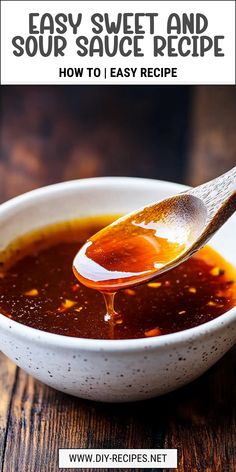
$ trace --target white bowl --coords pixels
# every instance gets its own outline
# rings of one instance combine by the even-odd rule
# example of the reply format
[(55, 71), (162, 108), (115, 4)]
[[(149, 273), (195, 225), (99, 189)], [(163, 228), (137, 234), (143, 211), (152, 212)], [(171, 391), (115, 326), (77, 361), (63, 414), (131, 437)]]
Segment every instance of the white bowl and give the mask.
[[(110, 402), (120, 402), (146, 399), (169, 392), (197, 378), (223, 356), (236, 341), (236, 307), (208, 323), (180, 332), (146, 339), (120, 340), (94, 340), (68, 337), (45, 332), (22, 325), (0, 314), (0, 349), (19, 366), (39, 380), (56, 389), (82, 398)], [(172, 183), (144, 179), (116, 178), (98, 178), (66, 182), (33, 191), (0, 205), (0, 250), (4, 249), (14, 239), (32, 230), (52, 223), (89, 215), (124, 213), (151, 202), (182, 191), (185, 187)], [(236, 266), (236, 255), (234, 239), (236, 224), (236, 218), (232, 217), (212, 240), (212, 246)]]

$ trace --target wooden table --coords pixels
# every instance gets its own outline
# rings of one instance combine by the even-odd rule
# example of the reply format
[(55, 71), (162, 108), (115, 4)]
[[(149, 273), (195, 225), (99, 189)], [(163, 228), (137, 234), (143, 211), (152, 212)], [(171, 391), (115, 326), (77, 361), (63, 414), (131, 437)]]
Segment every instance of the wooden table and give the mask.
[(183, 388), (168, 395), (145, 402), (130, 404), (102, 404), (81, 400), (58, 392), (45, 386), (26, 374), (3, 355), (0, 356), (0, 456), (1, 472), (47, 472), (58, 471), (57, 458), (59, 448), (83, 447), (88, 448), (179, 448), (179, 472), (232, 472), (236, 471), (235, 436), (235, 406), (236, 390), (235, 385), (236, 351), (232, 350), (226, 356), (198, 380)]
[[(178, 448), (179, 454), (179, 472), (236, 472), (236, 443), (235, 408), (236, 388), (235, 384), (236, 352), (233, 348), (226, 356), (198, 380), (177, 391), (165, 396), (141, 403), (127, 404), (99, 404), (74, 398), (50, 389), (26, 374), (0, 353), (0, 472), (51, 472), (58, 471), (57, 458), (59, 448)], [(5, 157), (0, 162), (0, 201), (34, 187), (71, 177), (66, 162), (67, 170), (63, 175), (63, 166), (55, 161), (46, 165), (39, 156), (45, 152), (40, 141), (35, 142), (39, 148), (39, 154), (32, 151), (32, 141), (35, 130), (31, 128), (37, 125), (32, 116), (24, 115), (24, 110), (18, 110), (18, 120), (13, 121), (16, 132), (5, 133)], [(32, 136), (26, 147), (22, 130), (18, 133), (17, 123), (21, 126), (22, 120), (27, 120), (28, 132)], [(95, 159), (93, 155), (89, 159), (91, 175), (97, 172)], [(9, 148), (6, 144), (12, 142), (14, 146)]]

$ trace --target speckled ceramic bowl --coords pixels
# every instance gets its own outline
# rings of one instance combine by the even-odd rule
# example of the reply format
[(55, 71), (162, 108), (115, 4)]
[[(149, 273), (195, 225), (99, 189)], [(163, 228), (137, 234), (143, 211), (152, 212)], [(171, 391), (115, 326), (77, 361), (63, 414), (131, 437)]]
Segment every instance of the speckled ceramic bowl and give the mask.
[[(183, 332), (145, 339), (127, 340), (95, 340), (66, 337), (40, 331), (12, 321), (0, 314), (0, 349), (19, 366), (39, 380), (54, 388), (82, 398), (110, 402), (120, 402), (147, 399), (173, 390), (191, 381), (199, 376), (215, 363), (236, 341), (236, 307), (228, 312), (209, 322)], [(4, 249), (13, 240), (26, 232), (52, 223), (82, 216), (101, 214), (125, 213), (143, 205), (181, 191), (185, 188), (176, 184), (152, 180), (129, 178), (98, 178), (64, 183), (39, 189), (16, 198), (0, 206), (0, 250)], [(236, 226), (236, 218), (232, 217), (212, 240), (212, 246), (236, 266), (236, 255), (234, 239)]]

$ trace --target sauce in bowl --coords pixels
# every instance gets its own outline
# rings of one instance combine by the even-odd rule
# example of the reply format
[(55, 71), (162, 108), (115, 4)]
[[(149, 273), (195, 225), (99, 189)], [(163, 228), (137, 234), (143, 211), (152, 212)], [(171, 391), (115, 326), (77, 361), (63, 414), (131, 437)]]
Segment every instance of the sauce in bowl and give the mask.
[[(103, 298), (100, 292), (85, 286), (77, 280), (72, 271), (72, 262), (79, 248), (94, 234), (113, 221), (114, 217), (103, 216), (63, 223), (39, 230), (16, 241), (0, 256), (0, 313), (20, 323), (45, 331), (68, 336), (98, 339), (126, 339), (152, 337), (188, 329), (214, 319), (232, 308), (236, 301), (236, 270), (208, 245), (188, 260), (169, 272), (148, 283), (117, 291), (115, 302), (116, 316), (114, 320), (109, 319), (106, 312)], [(146, 252), (151, 251), (152, 244), (147, 240)]]

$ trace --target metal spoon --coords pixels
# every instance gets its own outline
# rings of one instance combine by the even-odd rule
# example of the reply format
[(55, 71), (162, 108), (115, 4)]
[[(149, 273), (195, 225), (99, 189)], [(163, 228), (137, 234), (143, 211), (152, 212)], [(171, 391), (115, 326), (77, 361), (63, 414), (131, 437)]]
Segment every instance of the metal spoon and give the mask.
[(234, 168), (217, 178), (199, 186), (161, 201), (150, 204), (119, 219), (99, 232), (87, 241), (77, 254), (73, 263), (73, 269), (76, 276), (81, 282), (90, 287), (106, 292), (112, 292), (148, 281), (175, 267), (186, 260), (202, 247), (236, 210), (236, 166)]

